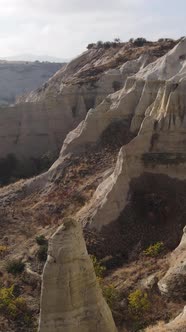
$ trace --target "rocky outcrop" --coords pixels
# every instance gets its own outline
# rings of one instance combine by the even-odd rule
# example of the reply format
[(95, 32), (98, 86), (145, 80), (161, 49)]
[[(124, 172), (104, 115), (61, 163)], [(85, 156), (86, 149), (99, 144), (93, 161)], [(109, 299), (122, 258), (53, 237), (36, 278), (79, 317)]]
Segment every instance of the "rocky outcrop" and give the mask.
[(170, 263), (170, 267), (168, 271), (164, 277), (159, 281), (158, 285), (161, 292), (166, 295), (170, 297), (183, 298), (185, 298), (186, 294), (186, 226), (184, 229), (184, 234), (183, 236), (180, 244), (172, 254), (171, 256)]
[(145, 331), (148, 332), (185, 332), (186, 324), (186, 307), (185, 307), (182, 313), (175, 318), (175, 319), (171, 321), (167, 324), (161, 323), (156, 326), (147, 328)]
[(160, 43), (149, 43), (143, 47), (135, 47), (129, 43), (125, 43), (117, 45), (108, 49), (102, 48), (89, 50), (70, 62), (69, 64), (61, 69), (50, 79), (38, 89), (17, 99), (16, 107), (10, 107), (2, 109), (0, 113), (1, 132), (0, 149), (0, 154), (2, 158), (11, 153), (12, 153), (20, 160), (38, 158), (49, 152), (58, 153), (67, 134), (76, 127), (86, 116), (88, 110), (99, 105), (108, 95), (117, 91), (123, 87), (128, 76), (134, 74), (161, 55), (174, 46), (176, 42), (165, 42), (165, 46)]
[(172, 321), (166, 325), (167, 331), (174, 332), (184, 332), (186, 328), (186, 308), (185, 306), (183, 312)]
[(98, 229), (105, 225), (117, 219), (127, 203), (127, 196), (130, 183), (132, 179), (140, 177), (144, 172), (161, 174), (165, 174), (173, 178), (181, 179), (185, 179), (186, 175), (185, 134), (186, 136), (185, 115), (185, 111), (186, 101), (184, 92), (186, 74), (185, 70), (186, 62), (185, 58), (186, 50), (186, 39), (183, 39), (177, 46), (162, 58), (140, 70), (135, 76), (128, 78), (123, 89), (109, 96), (97, 107), (89, 111), (85, 119), (73, 132), (69, 133), (64, 143), (61, 153), (61, 159), (70, 152), (72, 154), (97, 144), (105, 130), (117, 120), (123, 120), (128, 123), (129, 131), (136, 136), (129, 144), (123, 146), (120, 151), (114, 172), (98, 187), (89, 205), (83, 208), (79, 214), (85, 223), (89, 219), (88, 224)]
[(87, 252), (80, 225), (72, 219), (66, 219), (53, 236), (50, 241), (48, 257), (44, 270), (43, 275), (40, 318), (39, 327), (39, 332), (116, 332), (116, 328), (109, 308), (104, 299), (95, 274), (92, 262)]

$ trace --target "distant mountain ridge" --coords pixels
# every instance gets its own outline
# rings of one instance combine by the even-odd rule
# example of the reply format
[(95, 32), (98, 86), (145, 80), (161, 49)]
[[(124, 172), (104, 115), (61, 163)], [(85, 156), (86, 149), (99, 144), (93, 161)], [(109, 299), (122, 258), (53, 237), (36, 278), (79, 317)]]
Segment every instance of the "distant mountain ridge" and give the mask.
[(69, 62), (69, 59), (63, 58), (53, 57), (55, 56), (44, 55), (26, 54), (19, 54), (17, 55), (4, 57), (0, 57), (0, 60), (13, 61), (24, 61), (33, 62), (37, 61), (44, 62), (53, 62), (60, 63)]
[(34, 62), (22, 61), (0, 61), (0, 105), (9, 105), (15, 102), (17, 97), (23, 94), (31, 92), (33, 89), (37, 89), (39, 87), (52, 76), (60, 69), (62, 68), (63, 64), (61, 63), (40, 62), (38, 61)]

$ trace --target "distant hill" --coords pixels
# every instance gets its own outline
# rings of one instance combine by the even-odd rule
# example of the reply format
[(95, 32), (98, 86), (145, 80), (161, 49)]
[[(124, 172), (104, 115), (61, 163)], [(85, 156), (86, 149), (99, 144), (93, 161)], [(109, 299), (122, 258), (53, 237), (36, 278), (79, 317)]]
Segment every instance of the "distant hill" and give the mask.
[(39, 87), (58, 71), (58, 70), (62, 68), (63, 64), (61, 63), (40, 62), (38, 61), (33, 62), (25, 61), (8, 61), (0, 61), (0, 105), (6, 105), (13, 104), (18, 96), (27, 93), (31, 92), (33, 89), (37, 89)]
[(45, 55), (26, 54), (18, 54), (18, 55), (6, 57), (0, 57), (1, 60), (12, 61), (25, 61), (32, 62), (36, 61), (45, 62), (53, 62), (60, 63), (69, 62), (69, 59), (59, 58), (51, 56)]

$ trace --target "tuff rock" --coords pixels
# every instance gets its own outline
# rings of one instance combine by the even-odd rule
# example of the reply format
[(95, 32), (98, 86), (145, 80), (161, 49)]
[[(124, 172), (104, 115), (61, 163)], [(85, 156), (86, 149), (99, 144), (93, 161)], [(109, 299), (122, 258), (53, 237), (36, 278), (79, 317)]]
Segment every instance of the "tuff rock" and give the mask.
[(66, 219), (51, 238), (49, 247), (48, 258), (44, 270), (42, 283), (41, 306), (39, 328), (39, 332), (117, 332), (109, 307), (103, 297), (103, 296), (95, 274), (93, 264), (87, 252), (85, 242), (83, 238), (81, 227), (74, 219)]

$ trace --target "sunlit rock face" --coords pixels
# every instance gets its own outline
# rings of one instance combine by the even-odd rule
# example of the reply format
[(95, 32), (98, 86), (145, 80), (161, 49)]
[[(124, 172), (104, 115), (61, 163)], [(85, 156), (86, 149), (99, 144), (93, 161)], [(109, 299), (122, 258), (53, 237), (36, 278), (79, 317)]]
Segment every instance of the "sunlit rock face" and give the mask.
[[(115, 48), (105, 49), (92, 49), (84, 53), (73, 60), (67, 65), (63, 67), (47, 81), (48, 77), (40, 83), (46, 82), (43, 85), (33, 91), (18, 98), (15, 106), (11, 107), (7, 106), (0, 110), (0, 129), (1, 133), (0, 148), (0, 153), (1, 157), (5, 157), (10, 153), (15, 155), (17, 159), (21, 160), (41, 157), (45, 154), (51, 152), (58, 154), (66, 136), (70, 131), (77, 127), (80, 122), (85, 118), (89, 109), (97, 107), (107, 96), (122, 89), (128, 76), (135, 74), (157, 58), (162, 52), (165, 53), (168, 46), (169, 50), (176, 42), (163, 46), (155, 42), (150, 46), (135, 48), (132, 53), (133, 47), (127, 43), (123, 45), (119, 45)], [(29, 65), (25, 64), (25, 70), (27, 70)], [(13, 79), (10, 84), (15, 84)], [(36, 68), (39, 64), (33, 64)], [(26, 89), (22, 92), (29, 92)]]
[(186, 226), (184, 229), (184, 233), (181, 241), (179, 245), (173, 253), (172, 253), (170, 261), (170, 267), (165, 276), (158, 283), (160, 291), (164, 294), (170, 297), (182, 298), (186, 298)]
[(39, 327), (39, 332), (116, 332), (116, 328), (109, 308), (104, 299), (95, 274), (92, 262), (87, 252), (80, 224), (71, 219), (66, 219), (53, 236), (50, 241), (48, 257), (43, 274), (41, 301), (41, 307)]
[(76, 153), (97, 144), (105, 130), (117, 120), (124, 120), (128, 125), (129, 132), (135, 136), (130, 142), (122, 147), (118, 155), (118, 158), (114, 172), (98, 187), (91, 201), (80, 213), (80, 217), (86, 225), (87, 218), (89, 227), (100, 229), (102, 226), (111, 222), (117, 219), (127, 203), (127, 195), (130, 181), (138, 177), (145, 172), (169, 175), (171, 178), (186, 179), (186, 156), (185, 152), (186, 130), (185, 112), (186, 106), (186, 97), (185, 93), (186, 81), (186, 39), (183, 39), (175, 48), (159, 59), (143, 68), (136, 74), (128, 78), (123, 89), (115, 93), (110, 95), (100, 104), (96, 108), (89, 111), (84, 121), (73, 131), (68, 134), (63, 145), (61, 152), (61, 158), (70, 153)]

